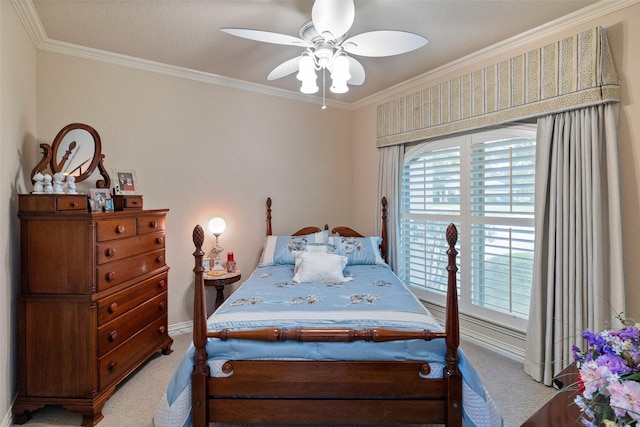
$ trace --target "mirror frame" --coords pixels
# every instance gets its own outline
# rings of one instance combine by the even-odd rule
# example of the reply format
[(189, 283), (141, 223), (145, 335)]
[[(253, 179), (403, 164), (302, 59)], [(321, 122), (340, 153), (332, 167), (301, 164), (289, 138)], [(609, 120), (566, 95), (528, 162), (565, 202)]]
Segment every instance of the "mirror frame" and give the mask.
[(62, 147), (62, 143), (67, 134), (74, 130), (80, 129), (89, 133), (93, 139), (93, 156), (89, 165), (85, 171), (76, 177), (76, 182), (81, 182), (89, 178), (97, 168), (104, 179), (96, 181), (96, 188), (110, 188), (111, 180), (103, 164), (105, 156), (101, 152), (101, 140), (99, 135), (95, 129), (88, 125), (80, 123), (71, 123), (59, 131), (51, 145), (47, 144), (39, 144), (43, 151), (43, 157), (33, 170), (31, 175), (32, 181), (36, 173), (41, 172), (49, 168), (52, 174), (62, 171), (62, 167), (57, 160), (59, 150), (67, 147)]

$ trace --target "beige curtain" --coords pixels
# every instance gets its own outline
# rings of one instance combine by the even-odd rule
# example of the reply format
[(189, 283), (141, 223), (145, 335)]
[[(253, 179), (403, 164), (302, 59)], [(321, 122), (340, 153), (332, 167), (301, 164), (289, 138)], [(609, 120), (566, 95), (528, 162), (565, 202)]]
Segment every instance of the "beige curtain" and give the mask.
[(583, 346), (581, 332), (585, 329), (598, 330), (615, 326), (616, 314), (625, 311), (621, 214), (617, 137), (618, 103), (610, 103), (546, 116), (538, 121), (536, 169), (536, 203), (535, 212), (536, 230), (534, 278), (525, 354), (525, 372), (538, 381), (550, 386), (553, 377), (573, 361), (572, 345)]
[[(400, 190), (403, 158), (404, 154), (404, 145), (397, 145), (379, 148), (378, 187), (378, 204), (383, 197), (387, 198), (388, 215), (387, 222), (387, 240), (388, 244), (387, 251), (388, 262), (393, 271), (397, 272), (397, 266), (398, 224), (400, 199)], [(376, 231), (380, 234), (380, 222), (376, 220)]]

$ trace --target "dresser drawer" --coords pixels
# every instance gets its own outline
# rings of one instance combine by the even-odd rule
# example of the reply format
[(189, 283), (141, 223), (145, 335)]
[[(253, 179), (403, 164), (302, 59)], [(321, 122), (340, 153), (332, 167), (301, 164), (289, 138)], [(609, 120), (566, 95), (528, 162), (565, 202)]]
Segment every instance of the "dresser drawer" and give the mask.
[(104, 389), (129, 373), (143, 361), (145, 357), (164, 344), (168, 336), (167, 327), (167, 315), (163, 315), (110, 352), (99, 359), (100, 390)]
[(113, 195), (114, 205), (114, 209), (117, 211), (128, 210), (132, 209), (139, 210), (143, 210), (143, 199), (142, 195)]
[(125, 314), (98, 328), (98, 351), (101, 356), (112, 350), (147, 325), (152, 321), (165, 314), (167, 310), (167, 293), (165, 292), (143, 303)]
[(103, 299), (98, 302), (98, 325), (103, 325), (121, 315), (150, 299), (166, 291), (168, 286), (167, 277), (167, 272), (159, 275)]
[(79, 197), (75, 195), (66, 195), (62, 196), (58, 196), (56, 199), (56, 205), (57, 211), (78, 211), (87, 212), (88, 208), (87, 203), (87, 197)]
[(136, 217), (130, 217), (128, 218), (121, 218), (107, 219), (99, 221), (97, 225), (98, 230), (97, 235), (97, 240), (100, 242), (109, 240), (118, 239), (135, 236), (136, 234)]
[(165, 215), (161, 214), (149, 214), (138, 216), (138, 234), (152, 233), (165, 230)]
[(19, 195), (19, 208), (21, 212), (63, 212), (84, 213), (88, 212), (87, 196), (80, 194), (73, 195), (41, 194), (32, 194), (30, 195)]
[(163, 248), (149, 253), (130, 257), (117, 261), (101, 265), (97, 267), (97, 287), (98, 291), (102, 291), (135, 278), (146, 273), (149, 273), (165, 265), (165, 252)]
[(163, 248), (165, 247), (165, 235), (162, 231), (157, 233), (147, 234), (124, 239), (112, 240), (97, 244), (97, 265), (113, 261)]

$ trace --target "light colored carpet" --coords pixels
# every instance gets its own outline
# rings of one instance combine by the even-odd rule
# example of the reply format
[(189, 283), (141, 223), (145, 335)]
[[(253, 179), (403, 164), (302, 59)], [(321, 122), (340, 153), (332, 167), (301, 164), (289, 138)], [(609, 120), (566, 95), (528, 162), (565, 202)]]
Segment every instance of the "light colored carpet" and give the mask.
[[(191, 342), (191, 334), (174, 335), (173, 353), (167, 356), (159, 354), (153, 357), (117, 388), (116, 393), (107, 401), (103, 410), (104, 419), (97, 425), (101, 427), (149, 427), (157, 405), (165, 390), (171, 376), (181, 357)], [(518, 427), (554, 394), (556, 390), (544, 386), (531, 380), (522, 370), (522, 364), (479, 346), (463, 341), (461, 347), (476, 369), (501, 412), (505, 421), (505, 427)], [(49, 406), (34, 412), (31, 419), (24, 427), (59, 426), (79, 426), (81, 422), (81, 415), (56, 406)], [(214, 427), (231, 427), (217, 423)]]

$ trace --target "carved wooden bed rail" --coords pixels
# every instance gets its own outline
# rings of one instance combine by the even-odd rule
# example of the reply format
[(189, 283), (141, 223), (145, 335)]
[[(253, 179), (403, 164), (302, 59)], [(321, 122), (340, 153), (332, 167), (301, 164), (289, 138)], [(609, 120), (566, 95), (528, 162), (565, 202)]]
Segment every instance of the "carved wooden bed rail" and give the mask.
[(382, 328), (376, 328), (361, 330), (346, 328), (320, 328), (297, 328), (293, 329), (279, 328), (267, 328), (256, 330), (233, 330), (223, 329), (219, 331), (210, 331), (205, 335), (209, 338), (215, 338), (225, 341), (231, 339), (237, 339), (273, 342), (295, 341), (300, 342), (353, 342), (357, 341), (376, 342), (384, 342), (415, 339), (428, 341), (438, 338), (446, 338), (446, 333), (440, 332), (434, 332), (430, 330), (416, 331), (393, 330)]

